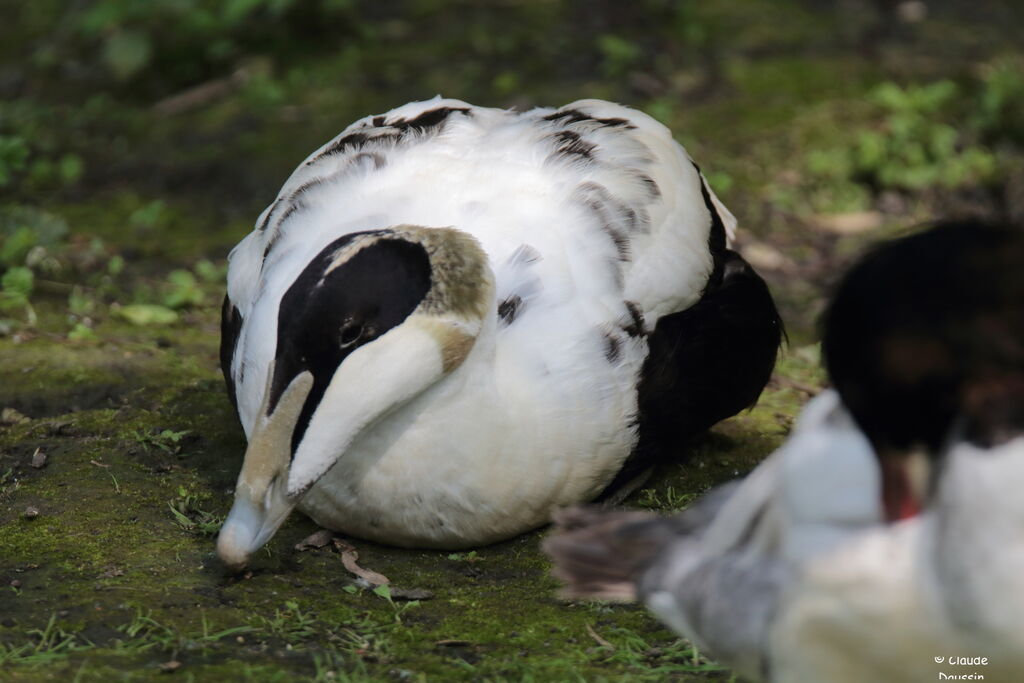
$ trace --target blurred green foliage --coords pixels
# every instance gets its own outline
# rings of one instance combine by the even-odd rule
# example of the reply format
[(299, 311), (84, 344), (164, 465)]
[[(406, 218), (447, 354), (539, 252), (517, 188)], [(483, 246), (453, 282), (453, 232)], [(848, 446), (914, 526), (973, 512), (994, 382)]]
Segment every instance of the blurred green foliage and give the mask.
[[(882, 112), (883, 118), (877, 128), (859, 132), (844, 161), (844, 172), (879, 187), (913, 190), (934, 186), (951, 188), (990, 180), (995, 170), (995, 159), (990, 151), (969, 139), (970, 119), (955, 111), (955, 106), (962, 93), (955, 82), (942, 80), (931, 84), (903, 87), (891, 82), (882, 83), (870, 95), (869, 99)], [(815, 165), (821, 166), (820, 157), (811, 154), (812, 171)]]
[(25, 140), (17, 136), (0, 136), (0, 188), (11, 182), (16, 172), (24, 169), (29, 152), (28, 146)]
[[(101, 64), (106, 73), (88, 74), (94, 80), (110, 79), (124, 84), (145, 77), (157, 80), (156, 87), (182, 87), (195, 80), (209, 77), (239, 56), (252, 49), (288, 52), (305, 48), (295, 35), (312, 32), (322, 37), (342, 25), (354, 3), (341, 0), (312, 0), (306, 3), (290, 0), (149, 0), (95, 0), (80, 3), (38, 2), (24, 20), (38, 17), (41, 23), (45, 11), (60, 17), (55, 30), (63, 40), (44, 43), (33, 55), (35, 65), (54, 68), (60, 61), (75, 57)], [(151, 86), (143, 83), (138, 94), (152, 94)]]
[[(636, 0), (514, 0), (480, 3), (463, 0), (73, 0), (14, 0), (0, 34), (0, 269), (29, 268), (40, 282), (31, 297), (57, 296), (68, 309), (64, 329), (108, 319), (114, 303), (136, 322), (181, 320), (190, 310), (215, 305), (223, 276), (223, 257), (300, 158), (356, 117), (440, 93), (487, 105), (523, 108), (581, 97), (604, 97), (640, 107), (673, 129), (705, 170), (710, 182), (748, 226), (783, 211), (801, 215), (863, 210), (888, 191), (912, 197), (985, 189), (1008, 195), (1008, 179), (1020, 170), (1024, 137), (1024, 76), (1013, 40), (980, 42), (952, 12), (916, 27), (900, 27), (880, 6), (857, 0), (847, 10), (805, 0)], [(881, 48), (911, 55), (916, 46), (942, 45), (939, 68), (867, 55), (887, 30)], [(999, 0), (986, 11), (1015, 17), (1015, 4)], [(62, 223), (57, 234), (40, 227), (49, 220)]]
[(975, 103), (971, 124), (987, 144), (998, 145), (1005, 142), (1024, 146), (1024, 57), (1017, 55), (996, 60), (982, 65), (980, 79), (981, 85)]
[(977, 187), (996, 187), (1021, 163), (1024, 121), (1024, 69), (1021, 60), (1001, 59), (982, 66), (981, 75), (959, 81), (943, 79), (927, 83), (901, 85), (892, 81), (882, 82), (867, 93), (864, 120), (860, 125), (836, 131), (831, 142), (805, 152), (807, 174), (827, 186), (829, 202), (841, 209), (858, 209), (868, 205), (872, 194), (888, 190), (909, 193)]

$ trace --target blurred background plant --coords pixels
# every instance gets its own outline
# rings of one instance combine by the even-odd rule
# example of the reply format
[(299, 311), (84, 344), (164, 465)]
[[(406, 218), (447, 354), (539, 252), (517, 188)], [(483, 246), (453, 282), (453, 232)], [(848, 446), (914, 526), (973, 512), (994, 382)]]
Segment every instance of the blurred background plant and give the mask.
[(1017, 219), (1024, 214), (1024, 63), (1013, 32), (1023, 12), (1016, 3), (850, 1), (836, 5), (812, 0), (642, 1), (526, 0), (474, 4), (460, 0), (308, 0), (37, 0), (9, 3), (8, 19), (0, 28), (0, 261), (5, 276), (0, 305), (0, 332), (28, 334), (38, 327), (88, 340), (87, 329), (111, 319), (145, 325), (178, 323), (217, 303), (226, 254), (299, 159), (358, 116), (440, 93), (487, 105), (525, 107), (600, 96), (639, 106), (672, 127), (741, 221), (741, 247), (780, 289), (798, 337), (812, 334), (806, 290), (790, 281), (821, 282), (851, 247), (843, 246), (849, 235), (963, 211)]
[(1020, 167), (1024, 102), (1024, 68), (1020, 59), (998, 59), (980, 66), (977, 73), (959, 83), (948, 79), (904, 86), (887, 80), (867, 92), (864, 99), (871, 122), (838, 134), (833, 144), (812, 149), (805, 154), (808, 174), (842, 189), (841, 195), (852, 197), (863, 205), (887, 189), (910, 195), (932, 191), (947, 192), (970, 188), (983, 188), (997, 195), (1008, 178)]

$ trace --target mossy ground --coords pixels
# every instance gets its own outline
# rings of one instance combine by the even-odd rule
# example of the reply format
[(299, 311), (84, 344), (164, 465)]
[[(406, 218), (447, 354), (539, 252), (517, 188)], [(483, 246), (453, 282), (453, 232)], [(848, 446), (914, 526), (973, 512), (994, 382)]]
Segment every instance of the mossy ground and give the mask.
[[(543, 530), (469, 554), (399, 550), (354, 540), (362, 565), (387, 575), (397, 589), (427, 590), (434, 596), (417, 604), (383, 597), (358, 587), (331, 548), (299, 552), (292, 547), (316, 528), (298, 516), (283, 528), (254, 563), (251, 574), (231, 577), (214, 557), (212, 534), (182, 527), (171, 505), (194, 517), (201, 511), (220, 517), (227, 509), (245, 441), (224, 395), (215, 356), (216, 336), (208, 330), (201, 341), (158, 345), (142, 339), (105, 339), (78, 345), (36, 339), (18, 346), (0, 341), (0, 354), (20, 359), (0, 370), (1, 397), (35, 419), (6, 427), (0, 439), (0, 548), (0, 603), (3, 676), (16, 680), (108, 680), (112, 675), (145, 678), (169, 661), (181, 661), (180, 675), (215, 681), (218, 677), (266, 680), (324, 676), (448, 680), (508, 679), (561, 680), (686, 680), (713, 667), (637, 607), (560, 601), (539, 546)], [(780, 377), (756, 409), (725, 423), (686, 449), (687, 463), (664, 466), (652, 486), (634, 495), (632, 503), (664, 509), (688, 502), (688, 495), (747, 471), (782, 440), (807, 386), (816, 386), (820, 376), (803, 350), (785, 356), (785, 376), (800, 378), (795, 386)], [(35, 649), (51, 617), (69, 640), (64, 647)], [(213, 327), (217, 312), (211, 307), (195, 314), (200, 327)], [(163, 431), (186, 432), (177, 443), (160, 445)], [(37, 448), (47, 455), (45, 468), (30, 466)], [(588, 628), (614, 647), (602, 646)], [(25, 518), (30, 506), (39, 516)]]
[[(0, 91), (13, 77), (38, 107), (39, 153), (65, 143), (85, 160), (87, 172), (71, 185), (55, 189), (29, 183), (0, 195), (4, 206), (32, 205), (67, 222), (70, 233), (52, 250), (64, 268), (37, 274), (32, 325), (16, 310), (14, 328), (0, 333), (0, 406), (21, 413), (0, 426), (0, 680), (144, 680), (166, 676), (190, 680), (679, 681), (732, 678), (636, 606), (561, 601), (539, 545), (544, 529), (470, 554), (399, 550), (352, 539), (362, 565), (390, 577), (396, 590), (431, 592), (416, 603), (361, 588), (330, 547), (300, 552), (293, 547), (316, 527), (295, 515), (242, 576), (228, 575), (215, 559), (212, 533), (228, 508), (245, 441), (222, 386), (217, 358), (219, 284), (204, 281), (174, 324), (135, 326), (117, 316), (117, 305), (160, 302), (170, 272), (209, 258), (218, 267), (295, 164), (352, 119), (437, 93), (498, 106), (562, 103), (580, 97), (606, 97), (643, 107), (671, 125), (741, 222), (739, 247), (769, 280), (788, 325), (790, 342), (759, 405), (686, 445), (626, 505), (675, 510), (709, 487), (748, 471), (783, 441), (802, 404), (823, 385), (813, 327), (829, 283), (863, 245), (935, 213), (935, 194), (899, 192), (895, 202), (879, 188), (810, 173), (805, 155), (881, 122), (864, 98), (880, 81), (927, 82), (943, 77), (970, 79), (994, 58), (1013, 53), (1014, 2), (936, 15), (912, 27), (854, 2), (848, 10), (822, 10), (817, 2), (732, 0), (710, 3), (533, 2), (478, 11), (440, 0), (407, 3), (395, 14), (350, 2), (364, 14), (347, 22), (342, 46), (327, 40), (247, 62), (249, 81), (172, 115), (151, 106), (187, 85), (158, 58), (134, 80), (111, 85), (92, 119), (73, 112), (92, 84), (42, 67), (31, 89), (13, 68), (0, 72)], [(39, 2), (0, 32), (4, 46), (41, 44), (60, 3)], [(869, 215), (868, 228), (836, 229), (822, 214)], [(89, 311), (69, 310), (69, 292), (81, 284)], [(93, 332), (69, 341), (69, 330), (86, 319)], [(113, 257), (124, 258), (123, 273), (106, 265)], [(47, 456), (44, 468), (31, 466), (36, 451)]]
[[(216, 359), (215, 308), (195, 312), (196, 338), (161, 330), (158, 344), (131, 328), (76, 345), (56, 341), (0, 342), (0, 355), (19, 360), (0, 369), (2, 401), (35, 419), (8, 426), (0, 437), (0, 548), (0, 603), (3, 676), (16, 680), (108, 680), (112, 675), (146, 678), (168, 660), (182, 662), (181, 675), (205, 679), (343, 675), (372, 678), (591, 680), (681, 680), (712, 667), (637, 607), (563, 602), (538, 547), (543, 530), (468, 554), (401, 550), (355, 541), (363, 565), (389, 576), (396, 588), (430, 591), (434, 596), (417, 604), (385, 598), (358, 587), (330, 547), (300, 553), (292, 547), (316, 528), (299, 516), (289, 522), (255, 561), (251, 575), (231, 576), (216, 562), (211, 533), (182, 527), (171, 505), (196, 518), (200, 511), (221, 517), (227, 509), (245, 440), (224, 394)], [(632, 502), (659, 509), (680, 505), (690, 494), (747, 471), (780, 442), (806, 389), (820, 380), (813, 361), (802, 349), (786, 355), (784, 376), (799, 378), (795, 386), (780, 377), (756, 409), (727, 422), (686, 450), (687, 463), (665, 466), (651, 487), (636, 494)], [(51, 618), (67, 644), (35, 649)], [(48, 457), (44, 468), (30, 466), (37, 448)], [(159, 437), (167, 430), (187, 433), (174, 442)], [(588, 628), (614, 647), (602, 646)]]

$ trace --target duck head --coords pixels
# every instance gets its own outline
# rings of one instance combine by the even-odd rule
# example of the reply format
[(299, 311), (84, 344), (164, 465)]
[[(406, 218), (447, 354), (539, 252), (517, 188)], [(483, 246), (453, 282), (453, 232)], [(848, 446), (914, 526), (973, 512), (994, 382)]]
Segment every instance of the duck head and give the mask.
[(845, 405), (874, 447), (882, 473), (882, 501), (889, 521), (916, 516), (935, 487), (939, 462), (951, 439), (963, 439), (985, 446), (1004, 441), (1024, 428), (1024, 411), (1013, 397), (1024, 393), (1024, 232), (1017, 228), (974, 221), (946, 222), (874, 248), (846, 273), (823, 317), (822, 353), (830, 376)]
[(402, 225), (379, 231), (349, 234), (328, 245), (304, 269), (280, 300), (275, 358), (268, 371), (266, 387), (235, 490), (235, 502), (218, 536), (217, 553), (229, 569), (244, 568), (250, 556), (270, 539), (305, 493), (332, 467), (361, 433), (456, 369), (470, 352), (493, 305), (494, 283), (485, 253), (475, 239), (459, 230)]

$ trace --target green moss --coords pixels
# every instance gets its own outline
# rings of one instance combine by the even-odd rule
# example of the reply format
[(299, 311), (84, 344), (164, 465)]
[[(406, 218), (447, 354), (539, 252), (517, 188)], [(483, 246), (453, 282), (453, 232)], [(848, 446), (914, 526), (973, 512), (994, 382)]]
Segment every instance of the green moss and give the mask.
[[(37, 643), (31, 629), (43, 629), (53, 615), (81, 649), (12, 657), (8, 667), (20, 681), (78, 675), (80, 680), (99, 680), (123, 669), (156, 676), (159, 664), (176, 658), (187, 673), (213, 678), (246, 664), (245, 675), (259, 681), (297, 674), (313, 679), (329, 670), (373, 680), (406, 670), (412, 678), (455, 680), (631, 680), (696, 679), (708, 664), (638, 607), (560, 602), (538, 543), (544, 531), (478, 550), (471, 563), (439, 553), (395, 549), (358, 542), (361, 563), (389, 576), (397, 587), (431, 591), (435, 597), (407, 607), (352, 587), (352, 578), (329, 549), (298, 554), (291, 546), (314, 529), (308, 520), (294, 518), (276, 535), (248, 578), (227, 578), (214, 559), (212, 538), (180, 526), (167, 504), (183, 501), (213, 515), (225, 514), (244, 444), (214, 366), (214, 335), (183, 330), (170, 348), (155, 346), (150, 339), (165, 332), (114, 326), (104, 339), (131, 333), (131, 340), (71, 347), (39, 339), (17, 347), (22, 367), (0, 369), (3, 401), (16, 401), (33, 420), (0, 433), (0, 471), (14, 472), (0, 497), (0, 580), (21, 584), (0, 592), (0, 614), (11, 615), (13, 626), (0, 626), (0, 641), (9, 649)], [(665, 467), (656, 479), (655, 496), (667, 487), (693, 494), (750, 469), (782, 439), (802, 394), (790, 386), (771, 388), (760, 404), (679, 453), (686, 462)], [(810, 382), (812, 358), (790, 353), (782, 367), (787, 374)], [(171, 449), (157, 446), (162, 431), (187, 432)], [(44, 470), (27, 466), (36, 447), (49, 456)], [(142, 612), (157, 625), (125, 634)], [(203, 311), (199, 328), (207, 330), (215, 311)], [(590, 635), (588, 627), (616, 648), (605, 648)], [(40, 512), (31, 521), (22, 515), (30, 505)], [(245, 627), (219, 639), (208, 634)], [(102, 385), (98, 399), (84, 390)]]
[[(315, 527), (297, 516), (276, 535), (246, 578), (226, 577), (214, 558), (212, 538), (180, 526), (167, 504), (183, 501), (216, 516), (225, 514), (244, 444), (212, 361), (214, 336), (182, 334), (189, 357), (145, 342), (159, 332), (126, 329), (137, 337), (113, 346), (69, 346), (38, 340), (17, 348), (27, 373), (13, 367), (0, 372), (5, 397), (33, 396), (38, 402), (37, 418), (0, 433), (0, 472), (13, 470), (0, 495), (0, 581), (20, 581), (20, 588), (0, 590), (0, 614), (10, 615), (14, 625), (0, 627), (0, 642), (11, 648), (32, 644), (53, 615), (81, 649), (11, 658), (8, 668), (18, 680), (61, 679), (100, 680), (118, 670), (156, 676), (159, 663), (180, 660), (184, 671), (210, 680), (231, 671), (261, 681), (298, 674), (312, 680), (330, 670), (362, 680), (388, 679), (395, 670), (431, 680), (697, 680), (709, 665), (639, 607), (560, 602), (539, 546), (543, 531), (477, 550), (472, 562), (440, 553), (396, 549), (358, 542), (361, 563), (390, 577), (396, 587), (431, 591), (434, 597), (409, 607), (356, 588), (337, 555), (325, 549), (300, 554), (291, 547)], [(757, 406), (680, 451), (681, 463), (664, 466), (651, 489), (656, 498), (668, 489), (693, 494), (750, 469), (782, 440), (807, 386), (820, 380), (812, 351), (802, 349), (785, 356), (779, 371), (802, 389), (777, 379)], [(68, 412), (85, 386), (105, 385), (103, 398)], [(163, 430), (188, 433), (169, 450), (153, 445)], [(38, 471), (27, 465), (36, 447), (49, 455), (46, 467)], [(155, 624), (127, 635), (142, 613)], [(588, 627), (616, 648), (606, 649), (589, 633)], [(29, 505), (40, 511), (34, 520), (22, 517)], [(215, 639), (209, 635), (235, 628), (246, 628)]]

